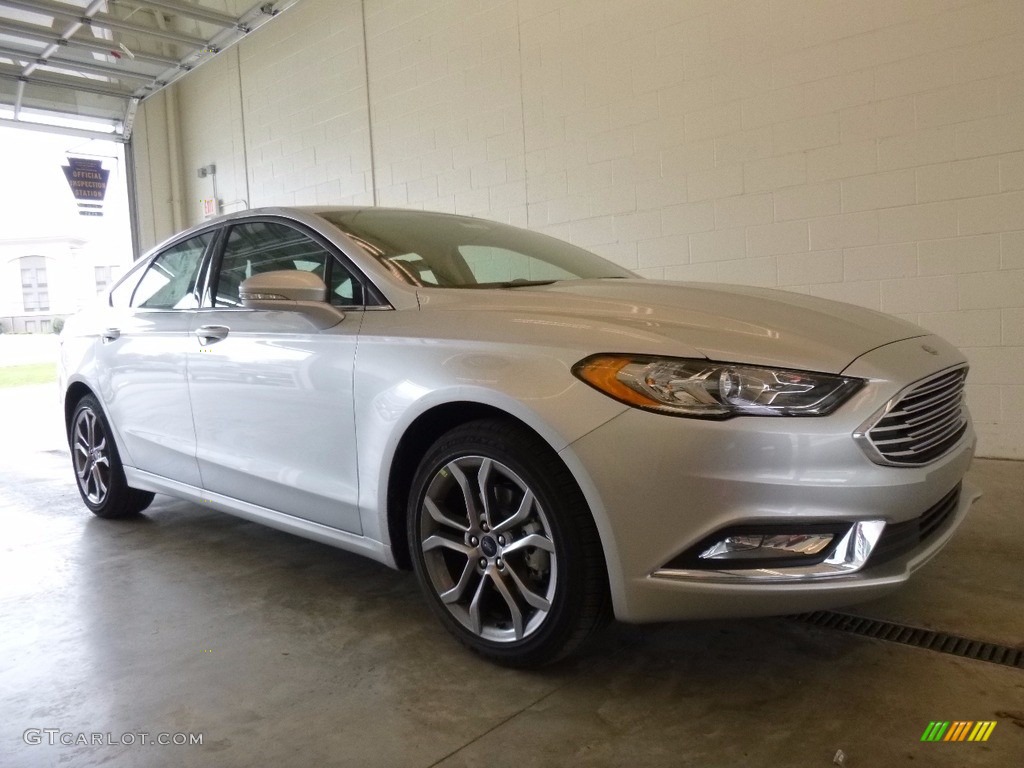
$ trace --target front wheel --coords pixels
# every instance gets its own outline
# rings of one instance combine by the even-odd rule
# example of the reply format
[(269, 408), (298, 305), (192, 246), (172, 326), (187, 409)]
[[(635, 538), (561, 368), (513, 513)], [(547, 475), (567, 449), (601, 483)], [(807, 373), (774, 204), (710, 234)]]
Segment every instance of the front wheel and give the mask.
[(583, 496), (568, 470), (547, 444), (518, 425), (498, 420), (481, 420), (455, 428), (436, 442), (421, 463), (414, 480), (409, 512), (409, 537), (416, 576), (435, 614), (462, 643), (489, 659), (512, 666), (540, 666), (569, 654), (603, 623), (607, 614), (607, 579), (597, 531)]
[(120, 518), (134, 515), (145, 509), (154, 498), (154, 494), (128, 487), (115, 442), (99, 402), (92, 395), (85, 395), (78, 401), (73, 414), (69, 434), (69, 445), (78, 488), (84, 502), (95, 515), (104, 518)]

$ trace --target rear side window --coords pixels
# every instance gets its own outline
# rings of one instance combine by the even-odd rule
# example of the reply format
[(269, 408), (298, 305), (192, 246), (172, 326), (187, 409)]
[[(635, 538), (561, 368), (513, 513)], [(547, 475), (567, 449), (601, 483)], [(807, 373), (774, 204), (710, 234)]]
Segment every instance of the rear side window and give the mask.
[(311, 272), (321, 278), (328, 287), (328, 301), (339, 306), (361, 305), (364, 301), (362, 285), (352, 275), (331, 253), (305, 234), (289, 226), (271, 222), (250, 222), (232, 227), (225, 247), (217, 277), (214, 307), (240, 307), (239, 287), (245, 279), (260, 273), (284, 270), (299, 270)]
[(132, 268), (111, 290), (110, 295), (110, 306), (118, 308), (125, 308), (129, 307), (134, 290), (138, 283), (141, 276), (145, 272), (145, 267), (140, 264), (136, 264)]
[(132, 295), (131, 307), (145, 309), (196, 309), (199, 305), (198, 280), (204, 252), (213, 236), (209, 233), (204, 233), (174, 246), (158, 255), (150, 264)]

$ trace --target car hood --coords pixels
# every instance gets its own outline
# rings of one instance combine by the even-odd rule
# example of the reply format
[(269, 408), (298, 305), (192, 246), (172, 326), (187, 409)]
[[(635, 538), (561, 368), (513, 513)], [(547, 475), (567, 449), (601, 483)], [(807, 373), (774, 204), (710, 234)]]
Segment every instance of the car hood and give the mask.
[[(571, 322), (576, 329), (583, 328), (600, 352), (666, 353), (666, 341), (673, 354), (683, 356), (699, 355), (714, 360), (776, 366), (839, 373), (865, 352), (896, 341), (927, 335), (921, 328), (892, 316), (847, 304), (785, 291), (730, 285), (639, 280), (610, 279), (562, 281), (551, 285), (491, 290), (422, 290), (422, 309), (484, 311), (519, 317), (527, 315), (549, 321), (555, 334), (559, 319)], [(639, 348), (624, 348), (621, 335), (613, 332), (624, 327), (644, 333), (631, 333)]]

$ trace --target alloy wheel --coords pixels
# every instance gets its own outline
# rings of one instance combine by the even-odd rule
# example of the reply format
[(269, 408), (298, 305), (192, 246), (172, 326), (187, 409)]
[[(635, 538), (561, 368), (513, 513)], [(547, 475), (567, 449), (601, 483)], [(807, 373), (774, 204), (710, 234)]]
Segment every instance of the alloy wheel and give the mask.
[(442, 605), (462, 626), (481, 639), (501, 643), (519, 642), (538, 631), (550, 613), (558, 581), (558, 561), (549, 521), (533, 490), (513, 469), (494, 459), (481, 456), (463, 456), (444, 463), (431, 480), (423, 498), (419, 524), (419, 543), (427, 576)]
[(89, 408), (83, 408), (78, 414), (73, 426), (72, 449), (73, 459), (77, 480), (83, 496), (94, 505), (102, 505), (106, 499), (109, 492), (111, 477), (111, 469), (108, 439), (103, 425), (95, 412)]

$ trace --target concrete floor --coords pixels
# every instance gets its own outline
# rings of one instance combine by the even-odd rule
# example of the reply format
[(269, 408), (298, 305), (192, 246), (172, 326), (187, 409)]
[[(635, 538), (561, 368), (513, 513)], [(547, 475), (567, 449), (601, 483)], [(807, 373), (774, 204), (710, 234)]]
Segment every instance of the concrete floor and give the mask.
[[(838, 749), (846, 752), (845, 766), (1020, 766), (1024, 755), (1024, 671), (772, 619), (610, 628), (583, 657), (539, 673), (512, 672), (477, 660), (451, 641), (420, 601), (412, 577), (333, 549), (162, 496), (136, 521), (110, 522), (94, 518), (78, 500), (56, 415), (53, 385), (0, 390), (4, 427), (0, 453), (0, 766), (411, 766), (830, 766)], [(952, 544), (898, 595), (851, 611), (1024, 648), (1023, 463), (977, 460), (971, 476), (987, 493)], [(25, 744), (26, 729), (58, 729), (72, 739), (77, 734), (202, 733), (202, 746), (103, 745), (93, 745)], [(920, 743), (921, 734), (931, 720), (997, 720), (987, 743)]]

